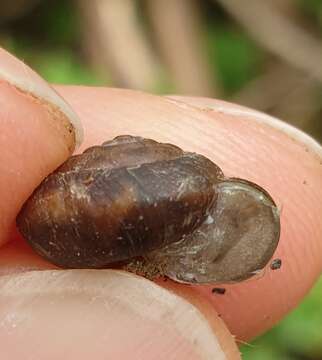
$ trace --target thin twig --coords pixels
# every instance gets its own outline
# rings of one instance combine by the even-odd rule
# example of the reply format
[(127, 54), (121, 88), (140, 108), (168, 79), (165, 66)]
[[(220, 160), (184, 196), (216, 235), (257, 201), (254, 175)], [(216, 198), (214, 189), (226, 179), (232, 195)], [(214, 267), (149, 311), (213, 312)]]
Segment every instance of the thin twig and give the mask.
[(94, 65), (104, 70), (107, 76), (111, 76), (117, 86), (122, 86), (132, 88), (147, 90), (153, 90), (158, 81), (159, 71), (158, 63), (156, 59), (139, 21), (136, 9), (136, 2), (132, 0), (78, 0), (78, 4), (83, 18), (83, 32), (87, 49)]
[(212, 96), (219, 91), (210, 74), (210, 70), (203, 41), (202, 30), (202, 23), (199, 5), (195, 0), (147, 0), (146, 2), (149, 13), (149, 18), (155, 31), (156, 40), (165, 61), (169, 68), (176, 87), (176, 91), (183, 94)]

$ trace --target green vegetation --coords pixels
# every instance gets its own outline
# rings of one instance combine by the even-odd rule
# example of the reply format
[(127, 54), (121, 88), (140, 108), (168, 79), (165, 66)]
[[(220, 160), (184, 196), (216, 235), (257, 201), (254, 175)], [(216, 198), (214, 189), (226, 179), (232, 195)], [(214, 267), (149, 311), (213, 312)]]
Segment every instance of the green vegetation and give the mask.
[(224, 25), (217, 27), (210, 24), (207, 34), (208, 45), (210, 62), (217, 78), (220, 82), (226, 96), (231, 95), (240, 89), (257, 75), (259, 75), (261, 63), (263, 59), (261, 52), (255, 44), (247, 37), (233, 26), (229, 27)]

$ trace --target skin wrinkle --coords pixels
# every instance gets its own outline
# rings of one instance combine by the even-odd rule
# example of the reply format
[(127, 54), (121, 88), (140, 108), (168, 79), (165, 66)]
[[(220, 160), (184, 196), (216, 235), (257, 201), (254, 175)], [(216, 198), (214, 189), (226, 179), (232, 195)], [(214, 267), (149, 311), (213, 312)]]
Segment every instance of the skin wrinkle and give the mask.
[[(321, 161), (322, 157), (322, 148), (320, 144), (310, 136), (296, 127), (292, 126), (287, 123), (262, 112), (258, 111), (236, 104), (235, 103), (233, 108), (230, 103), (225, 101), (208, 98), (173, 96), (172, 95), (165, 97), (171, 102), (173, 102), (180, 106), (188, 108), (191, 107), (201, 111), (205, 110), (208, 112), (221, 112), (224, 114), (228, 114), (239, 118), (243, 116), (249, 117), (258, 122), (263, 123), (271, 127), (282, 131), (289, 136), (289, 138), (296, 142), (301, 142), (308, 147), (308, 151), (316, 155), (318, 160)], [(208, 108), (202, 108), (200, 104), (205, 103)], [(188, 100), (191, 103), (187, 103)]]

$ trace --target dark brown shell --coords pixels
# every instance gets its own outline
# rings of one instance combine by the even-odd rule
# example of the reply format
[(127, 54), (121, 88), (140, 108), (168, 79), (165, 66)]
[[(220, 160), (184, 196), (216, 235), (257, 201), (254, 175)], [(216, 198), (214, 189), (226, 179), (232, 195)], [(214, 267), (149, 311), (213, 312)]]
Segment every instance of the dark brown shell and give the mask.
[(214, 163), (202, 156), (194, 153), (186, 153), (176, 146), (138, 137), (120, 136), (99, 146), (90, 147), (83, 154), (72, 157), (41, 183), (23, 207), (17, 219), (17, 223), (21, 232), (35, 250), (50, 261), (60, 266), (71, 268), (99, 268), (130, 259), (175, 242), (193, 231), (204, 222), (215, 203), (217, 194), (215, 185), (223, 176), (222, 172)]
[(17, 219), (17, 224), (21, 232), (35, 250), (50, 261), (62, 267), (77, 268), (96, 268), (120, 266), (126, 269), (153, 278), (164, 274), (176, 281), (186, 283), (223, 283), (241, 281), (258, 273), (271, 259), (279, 241), (280, 227), (279, 211), (270, 195), (258, 185), (242, 179), (225, 178), (220, 168), (202, 155), (184, 152), (176, 146), (138, 137), (120, 136), (99, 146), (90, 147), (82, 154), (71, 157), (58, 169), (44, 180), (24, 205)]

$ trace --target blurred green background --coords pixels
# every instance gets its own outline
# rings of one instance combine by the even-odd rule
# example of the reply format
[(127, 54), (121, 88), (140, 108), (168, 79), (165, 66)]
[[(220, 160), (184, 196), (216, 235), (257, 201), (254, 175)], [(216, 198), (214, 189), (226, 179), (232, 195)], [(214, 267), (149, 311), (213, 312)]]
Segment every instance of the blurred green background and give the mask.
[[(322, 0), (247, 0), (241, 8), (241, 0), (163, 0), (92, 0), (1, 0), (0, 15), (0, 44), (26, 62), (50, 82), (68, 84), (101, 85), (133, 88), (158, 93), (176, 93), (222, 98), (270, 113), (304, 130), (321, 141), (322, 135)], [(242, 345), (243, 358), (248, 360), (289, 359), (322, 359), (322, 280), (320, 280), (305, 301), (276, 327), (250, 344)]]

